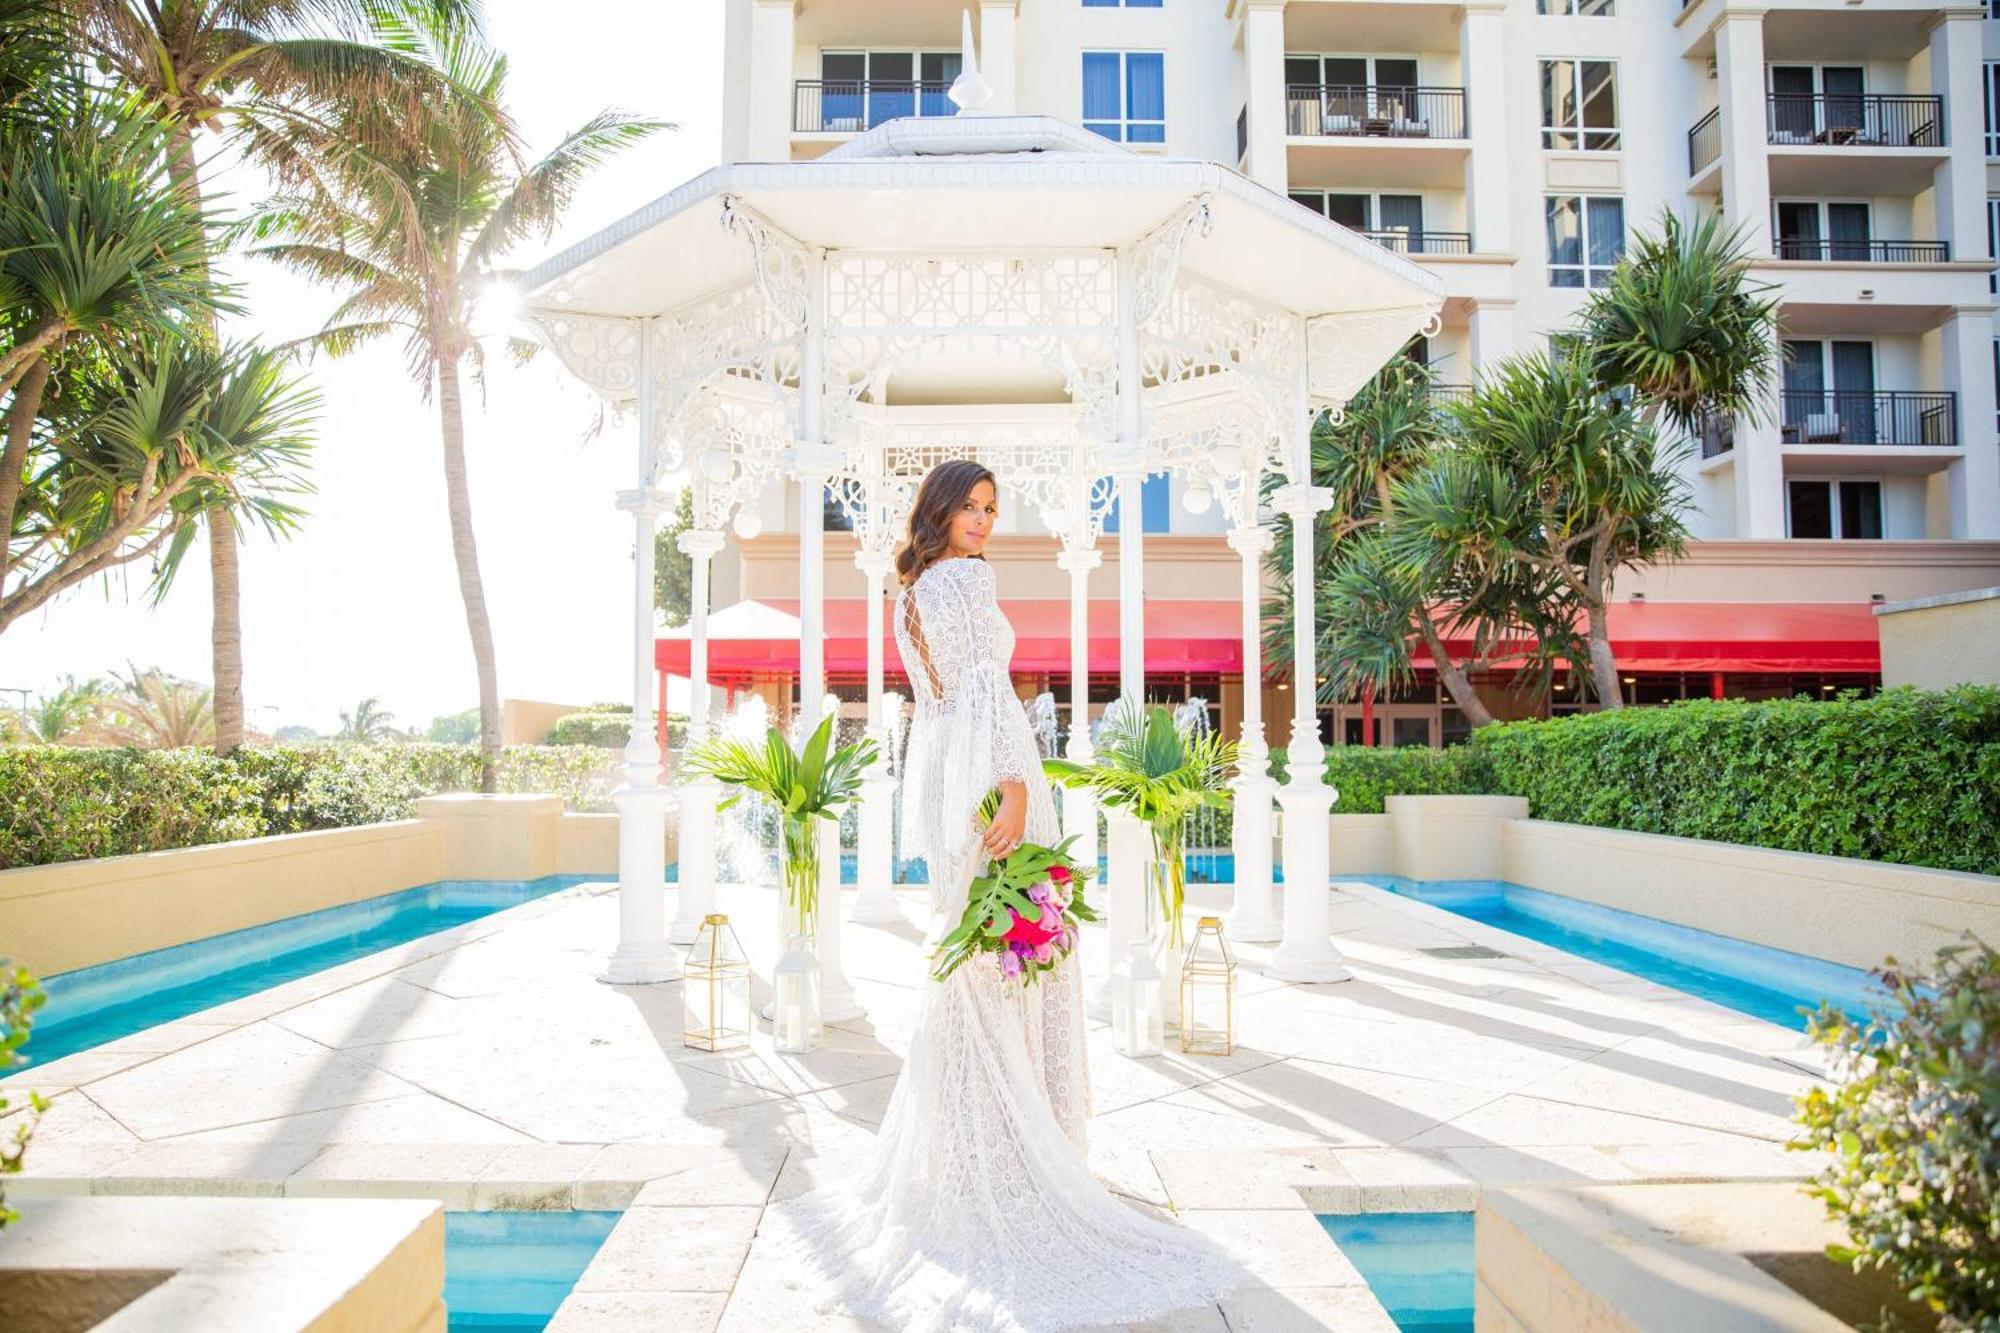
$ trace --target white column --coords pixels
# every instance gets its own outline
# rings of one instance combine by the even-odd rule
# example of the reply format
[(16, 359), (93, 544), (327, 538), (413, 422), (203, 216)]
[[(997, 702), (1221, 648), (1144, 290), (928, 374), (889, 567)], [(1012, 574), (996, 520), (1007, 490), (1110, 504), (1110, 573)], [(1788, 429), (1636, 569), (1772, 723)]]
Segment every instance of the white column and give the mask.
[(1946, 9), (1931, 31), (1930, 63), (1932, 91), (1942, 97), (1946, 146), (1952, 151), (1934, 173), (1938, 237), (1948, 241), (1953, 259), (1983, 259), (1989, 257), (1986, 232), (1987, 168), (1983, 144), (1985, 125), (1983, 8), (1960, 5)]
[(1242, 575), (1243, 699), (1237, 776), (1233, 782), (1232, 838), (1234, 873), (1234, 903), (1228, 924), (1229, 936), (1244, 942), (1267, 942), (1281, 939), (1283, 925), (1275, 909), (1271, 862), (1273, 801), (1276, 785), (1267, 772), (1269, 756), (1262, 717), (1261, 608), (1261, 559), (1272, 546), (1273, 533), (1254, 524), (1254, 513), (1247, 523), (1229, 529), (1228, 542), (1239, 553)]
[(881, 757), (865, 771), (859, 821), (857, 856), (857, 895), (848, 916), (858, 923), (885, 923), (904, 919), (893, 889), (893, 812), (896, 796), (896, 779), (890, 770), (887, 751), (889, 731), (884, 713), (884, 593), (893, 560), (886, 550), (857, 551), (856, 562), (866, 579), (867, 689), (868, 733), (876, 742)]
[(1496, 0), (1474, 0), (1466, 5), (1460, 27), (1461, 80), (1464, 86), (1465, 133), (1471, 144), (1465, 170), (1467, 224), (1476, 253), (1511, 253), (1508, 130), (1505, 93), (1504, 5)]
[(1284, 0), (1250, 0), (1245, 12), (1243, 32), (1247, 121), (1247, 159), (1242, 170), (1252, 179), (1281, 195), (1287, 190), (1288, 168), (1286, 153), (1287, 95), (1284, 74)]
[[(618, 493), (618, 507), (634, 516), (633, 709), (630, 735), (624, 754), (624, 781), (610, 795), (619, 813), (619, 940), (598, 979), (611, 984), (639, 984), (677, 979), (681, 975), (678, 957), (667, 941), (665, 930), (665, 829), (668, 792), (659, 782), (661, 755), (651, 715), (656, 703), (653, 690), (654, 650), (653, 552), (655, 521), (666, 508), (665, 495), (649, 486), (650, 463), (641, 461), (642, 487)], [(652, 414), (641, 405), (642, 461), (651, 458), (644, 442)], [(642, 405), (647, 397), (648, 377), (641, 371)]]
[(1468, 322), (1472, 376), (1475, 383), (1480, 372), (1512, 356), (1516, 350), (1515, 309), (1513, 300), (1481, 300), (1469, 311)]
[[(1144, 703), (1143, 466), (1142, 381), (1135, 313), (1136, 271), (1129, 247), (1118, 255), (1119, 317), (1117, 408), (1118, 440), (1104, 457), (1118, 480), (1118, 564), (1119, 675), (1121, 696), (1140, 708)], [(1117, 809), (1106, 808), (1108, 904), (1105, 919), (1114, 965), (1126, 955), (1126, 942), (1145, 937), (1144, 876), (1151, 849), (1142, 824)]]
[[(814, 247), (806, 252), (807, 318), (800, 365), (799, 440), (793, 469), (799, 489), (800, 677), (801, 738), (809, 736), (824, 716), (824, 492), (833, 465), (823, 438), (823, 368), (825, 321), (825, 251)], [(863, 1011), (842, 968), (844, 899), (840, 886), (838, 827), (831, 821), (820, 821), (820, 915), (817, 944), (821, 973), (822, 1018), (829, 1023), (860, 1017)]]
[(1017, 108), (1017, 88), (1016, 21), (1019, 0), (982, 0), (979, 6), (979, 42), (977, 57), (981, 73), (993, 89), (993, 97), (984, 111), (989, 114), (1012, 114)]
[(1744, 246), (1754, 258), (1771, 255), (1771, 203), (1767, 150), (1769, 131), (1762, 10), (1725, 12), (1714, 32), (1721, 133), (1721, 184), (1724, 219), (1730, 226), (1741, 226)]
[(750, 0), (750, 52), (747, 160), (755, 162), (789, 161), (796, 96), (794, 79), (795, 55), (794, 0)]
[[(677, 908), (669, 933), (670, 942), (686, 945), (694, 943), (704, 917), (715, 910), (716, 829), (720, 784), (712, 778), (702, 776), (685, 779), (679, 786), (678, 875)], [(688, 740), (690, 748), (706, 740), (710, 732), (707, 621), (709, 606), (709, 574), (712, 557), (723, 548), (722, 532), (710, 529), (691, 529), (680, 534), (677, 545), (691, 561), (690, 618), (690, 694)]]
[[(1070, 724), (1064, 755), (1074, 763), (1089, 764), (1095, 756), (1090, 734), (1088, 694), (1088, 585), (1090, 572), (1102, 563), (1102, 553), (1092, 548), (1066, 544), (1057, 557), (1059, 567), (1068, 573), (1070, 583), (1071, 679)], [(1076, 837), (1071, 852), (1077, 863), (1094, 868), (1098, 855), (1097, 806), (1093, 791), (1067, 787), (1062, 790), (1064, 835)]]
[[(1272, 507), (1290, 518), (1293, 547), (1293, 723), (1288, 752), (1288, 778), (1277, 795), (1284, 812), (1284, 935), (1272, 963), (1273, 975), (1293, 982), (1331, 982), (1349, 979), (1351, 974), (1329, 938), (1329, 816), (1336, 793), (1324, 781), (1324, 748), (1318, 735), (1314, 573), (1316, 516), (1332, 506), (1328, 489), (1310, 485), (1310, 424), (1305, 358), (1300, 356), (1296, 399), (1300, 408), (1288, 424), (1287, 450), (1297, 481), (1278, 490)], [(1307, 336), (1301, 320), (1298, 338)]]
[(1987, 310), (1976, 308), (1961, 311), (1941, 326), (1941, 347), (1945, 388), (1957, 394), (1957, 428), (1961, 458), (1950, 466), (1945, 478), (1951, 537), (1959, 539), (2000, 540), (2000, 436), (1995, 433), (1996, 407), (1993, 362), (1994, 318)]

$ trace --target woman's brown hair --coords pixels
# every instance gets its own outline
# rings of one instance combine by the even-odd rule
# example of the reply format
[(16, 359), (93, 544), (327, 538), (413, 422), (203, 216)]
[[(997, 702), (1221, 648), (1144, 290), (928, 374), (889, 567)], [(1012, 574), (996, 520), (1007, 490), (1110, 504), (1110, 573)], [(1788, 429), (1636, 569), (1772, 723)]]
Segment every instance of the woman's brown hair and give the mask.
[(899, 581), (905, 586), (912, 585), (925, 570), (948, 553), (950, 521), (980, 482), (998, 484), (993, 472), (975, 460), (959, 459), (939, 463), (924, 476), (910, 511), (906, 540), (895, 556)]

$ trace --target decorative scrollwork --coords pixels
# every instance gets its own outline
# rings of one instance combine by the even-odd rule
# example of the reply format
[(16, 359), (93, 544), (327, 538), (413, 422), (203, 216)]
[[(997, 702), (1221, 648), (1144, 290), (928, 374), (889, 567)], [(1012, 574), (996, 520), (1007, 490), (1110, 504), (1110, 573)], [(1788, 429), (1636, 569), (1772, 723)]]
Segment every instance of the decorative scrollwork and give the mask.
[(732, 193), (721, 196), (721, 225), (727, 230), (743, 234), (751, 247), (755, 286), (776, 315), (798, 330), (806, 326), (809, 305), (808, 247)]
[(1188, 234), (1198, 228), (1204, 238), (1212, 231), (1211, 195), (1204, 193), (1190, 200), (1165, 221), (1141, 238), (1133, 245), (1134, 281), (1134, 323), (1139, 326), (1147, 325), (1175, 287), (1182, 249)]
[(1307, 348), (1311, 400), (1314, 404), (1339, 408), (1415, 335), (1435, 333), (1440, 323), (1441, 301), (1417, 305), (1321, 316), (1308, 321)]
[(579, 314), (533, 309), (525, 315), (569, 371), (600, 394), (615, 401), (629, 400), (636, 395), (640, 368), (640, 319)]
[(673, 438), (683, 463), (685, 483), (693, 487), (693, 528), (721, 530), (727, 527), (739, 508), (752, 503), (781, 475), (783, 457), (792, 444), (789, 420), (781, 404), (706, 391), (695, 398), (673, 421)]

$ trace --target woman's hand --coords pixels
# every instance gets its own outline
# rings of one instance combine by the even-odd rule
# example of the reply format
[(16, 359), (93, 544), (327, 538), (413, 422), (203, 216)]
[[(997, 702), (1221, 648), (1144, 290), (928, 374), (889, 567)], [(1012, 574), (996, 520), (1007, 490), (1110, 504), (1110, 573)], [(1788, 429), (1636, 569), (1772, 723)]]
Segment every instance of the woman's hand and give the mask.
[(982, 844), (989, 857), (1000, 858), (1008, 854), (1021, 842), (1025, 828), (1025, 785), (1019, 781), (1004, 781), (999, 784), (1002, 798), (998, 811), (982, 834)]

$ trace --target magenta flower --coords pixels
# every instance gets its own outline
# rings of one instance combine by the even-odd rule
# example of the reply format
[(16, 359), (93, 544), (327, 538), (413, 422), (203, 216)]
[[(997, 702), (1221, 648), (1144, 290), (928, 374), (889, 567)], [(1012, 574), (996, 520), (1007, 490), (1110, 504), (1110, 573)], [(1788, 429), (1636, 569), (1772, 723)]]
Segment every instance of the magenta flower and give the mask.
[(1022, 974), (1023, 966), (1021, 956), (1010, 947), (999, 954), (1000, 969), (1004, 978), (1011, 979), (1017, 978)]

